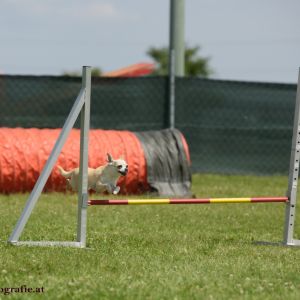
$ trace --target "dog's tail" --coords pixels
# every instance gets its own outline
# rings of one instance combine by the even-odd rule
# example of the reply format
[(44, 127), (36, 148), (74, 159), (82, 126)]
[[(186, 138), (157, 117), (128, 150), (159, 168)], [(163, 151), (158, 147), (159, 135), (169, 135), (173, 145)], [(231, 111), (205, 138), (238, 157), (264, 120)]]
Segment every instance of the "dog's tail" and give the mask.
[(73, 170), (69, 171), (64, 170), (61, 166), (57, 166), (57, 167), (59, 170), (61, 175), (66, 178), (70, 178), (73, 172)]

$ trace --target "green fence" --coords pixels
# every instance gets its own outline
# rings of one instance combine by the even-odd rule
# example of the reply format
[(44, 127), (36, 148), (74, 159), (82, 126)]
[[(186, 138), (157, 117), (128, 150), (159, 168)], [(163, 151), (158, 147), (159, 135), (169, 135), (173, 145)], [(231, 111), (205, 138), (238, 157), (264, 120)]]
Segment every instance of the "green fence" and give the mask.
[[(238, 174), (287, 174), (288, 171), (296, 90), (296, 85), (212, 80), (196, 78), (176, 78), (176, 126), (185, 136), (190, 148), (193, 172)], [(138, 131), (162, 129), (168, 127), (168, 79), (164, 77), (144, 77), (140, 78), (93, 78), (92, 85), (91, 128), (96, 128)], [(72, 77), (0, 76), (0, 127), (20, 127), (57, 128), (62, 127), (81, 86), (81, 78)]]

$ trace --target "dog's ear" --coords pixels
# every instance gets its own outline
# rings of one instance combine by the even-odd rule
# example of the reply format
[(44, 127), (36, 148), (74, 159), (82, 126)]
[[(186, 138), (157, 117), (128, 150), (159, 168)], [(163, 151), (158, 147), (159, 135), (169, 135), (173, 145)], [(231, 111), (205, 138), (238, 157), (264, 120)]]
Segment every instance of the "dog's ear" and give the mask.
[(113, 160), (112, 156), (108, 153), (107, 154), (107, 161), (108, 163), (112, 163), (113, 161)]

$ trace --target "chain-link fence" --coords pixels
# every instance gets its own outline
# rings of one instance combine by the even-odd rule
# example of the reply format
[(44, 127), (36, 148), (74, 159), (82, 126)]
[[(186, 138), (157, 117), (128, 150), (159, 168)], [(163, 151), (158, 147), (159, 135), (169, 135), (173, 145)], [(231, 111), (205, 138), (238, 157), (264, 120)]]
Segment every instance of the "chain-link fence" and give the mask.
[[(296, 85), (286, 84), (257, 83), (211, 80), (196, 78), (176, 78), (176, 126), (185, 136), (190, 148), (193, 172), (200, 172), (238, 174), (284, 174), (288, 172), (296, 89)], [(149, 130), (159, 130), (168, 127), (168, 79), (164, 77), (142, 77), (140, 78), (93, 78), (92, 83), (91, 128), (96, 128), (138, 131)], [(81, 86), (81, 78), (70, 77), (30, 76), (0, 76), (0, 127), (17, 127), (58, 128), (62, 127)]]
[(183, 132), (188, 140), (194, 165), (197, 171), (209, 172), (270, 174), (288, 172), (296, 92), (296, 85), (255, 83), (210, 80), (188, 79), (177, 79), (176, 120), (177, 128)]

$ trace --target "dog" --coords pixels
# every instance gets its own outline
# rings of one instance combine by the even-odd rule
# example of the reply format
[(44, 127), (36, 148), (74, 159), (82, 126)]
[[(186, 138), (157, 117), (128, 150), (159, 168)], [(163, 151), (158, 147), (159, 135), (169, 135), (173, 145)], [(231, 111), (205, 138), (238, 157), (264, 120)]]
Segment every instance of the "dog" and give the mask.
[[(96, 192), (102, 193), (106, 191), (115, 195), (119, 193), (120, 188), (117, 184), (118, 179), (122, 176), (126, 176), (128, 172), (128, 165), (125, 160), (121, 157), (120, 159), (114, 160), (111, 155), (107, 152), (107, 164), (99, 167), (95, 169), (91, 168), (88, 168), (88, 190), (93, 190)], [(79, 168), (75, 168), (71, 170), (67, 171), (60, 166), (58, 166), (61, 175), (66, 178), (69, 185), (73, 191), (77, 192), (79, 187)]]

